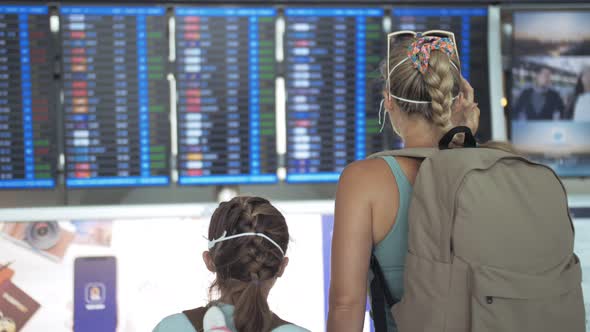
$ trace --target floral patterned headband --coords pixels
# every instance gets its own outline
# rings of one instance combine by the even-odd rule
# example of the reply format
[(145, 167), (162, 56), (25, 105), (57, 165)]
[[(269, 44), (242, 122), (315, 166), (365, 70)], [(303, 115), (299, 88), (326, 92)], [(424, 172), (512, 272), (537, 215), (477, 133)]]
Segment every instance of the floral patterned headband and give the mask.
[(447, 54), (451, 58), (456, 56), (454, 43), (450, 38), (444, 37), (444, 38), (433, 36), (418, 36), (418, 38), (409, 46), (407, 55), (416, 69), (422, 74), (424, 74), (428, 71), (430, 57), (433, 50), (438, 50)]
[[(447, 54), (451, 59), (457, 57), (456, 46), (452, 39), (447, 37), (428, 36), (424, 36), (420, 33), (416, 34), (416, 39), (408, 48), (407, 57), (405, 57), (389, 71), (388, 75), (387, 84), (389, 90), (391, 85), (390, 80), (392, 73), (401, 65), (406, 61), (410, 60), (415, 68), (423, 75), (426, 74), (429, 66), (429, 62), (432, 50), (438, 50)], [(390, 91), (389, 96), (400, 101), (418, 104), (430, 104), (432, 101), (421, 101), (408, 99), (394, 95)], [(457, 71), (461, 72), (452, 60), (451, 64)], [(458, 96), (453, 97), (454, 101)]]

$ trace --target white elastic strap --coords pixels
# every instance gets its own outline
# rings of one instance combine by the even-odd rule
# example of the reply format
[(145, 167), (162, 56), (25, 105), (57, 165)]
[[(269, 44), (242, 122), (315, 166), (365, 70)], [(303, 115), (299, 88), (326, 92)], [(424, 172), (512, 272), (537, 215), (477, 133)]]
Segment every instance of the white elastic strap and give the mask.
[[(389, 96), (401, 101), (409, 103), (422, 104), (429, 104), (432, 102), (430, 101), (421, 101), (411, 100), (399, 97), (389, 93)], [(458, 98), (460, 96), (458, 95), (452, 98), (452, 100), (454, 100)]]
[[(380, 107), (378, 116), (379, 120), (379, 124), (381, 125), (379, 133), (380, 133), (383, 131), (385, 124), (386, 117), (386, 113), (384, 111), (384, 105), (385, 99), (382, 99), (381, 104), (380, 102)], [(383, 119), (380, 118), (382, 117), (381, 115), (383, 112)]]
[(395, 70), (396, 69), (402, 64), (408, 60), (409, 60), (409, 57), (404, 57), (403, 60), (402, 60), (391, 69), (388, 75), (388, 78), (392, 76), (391, 75)]
[(428, 101), (421, 101), (411, 100), (399, 97), (394, 95), (390, 93), (390, 96), (394, 98), (395, 99), (405, 102), (409, 103), (422, 104), (429, 104), (432, 102)]
[[(432, 102), (430, 101), (420, 101), (407, 99), (393, 95), (390, 91), (391, 90), (390, 85), (390, 79), (391, 75), (394, 71), (396, 69), (403, 63), (408, 60), (409, 60), (409, 57), (406, 57), (402, 60), (396, 65), (390, 71), (387, 78), (389, 96), (400, 101), (417, 104), (429, 104)], [(459, 70), (455, 65), (451, 60), (451, 64), (458, 72)], [(451, 99), (454, 100), (460, 96), (458, 95), (454, 97)]]
[[(388, 78), (389, 77), (390, 77), (394, 70), (398, 68), (399, 66), (411, 58), (407, 57), (406, 57), (397, 64), (390, 70)], [(455, 65), (453, 61), (450, 61), (450, 64), (458, 71), (460, 71), (456, 65)]]
[(208, 245), (208, 249), (212, 249), (217, 243), (236, 238), (248, 236), (255, 236), (262, 237), (269, 241), (278, 248), (281, 252), (284, 257), (285, 253), (284, 251), (276, 242), (266, 235), (262, 233), (249, 232), (237, 234), (229, 236), (226, 236), (227, 231), (224, 231), (221, 237), (217, 239), (211, 240), (209, 240)]

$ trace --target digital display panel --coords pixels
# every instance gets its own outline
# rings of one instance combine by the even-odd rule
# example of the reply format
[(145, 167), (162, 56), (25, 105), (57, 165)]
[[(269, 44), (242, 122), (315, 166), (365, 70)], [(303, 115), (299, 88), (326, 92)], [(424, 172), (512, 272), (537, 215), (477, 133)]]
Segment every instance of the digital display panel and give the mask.
[(381, 94), (380, 88), (375, 86), (379, 78), (379, 64), (384, 54), (385, 38), (383, 30), (383, 9), (345, 8), (286, 8), (285, 13), (286, 22), (285, 45), (285, 56), (287, 99), (287, 182), (295, 183), (314, 182), (336, 182), (343, 168), (352, 161), (365, 158), (369, 153), (383, 150), (383, 139), (379, 134), (378, 111)]
[(590, 177), (590, 24), (590, 10), (530, 10), (513, 12), (512, 74), (509, 112), (511, 140), (516, 147), (535, 161), (550, 165), (560, 176), (579, 177)]
[(275, 48), (275, 10), (262, 8), (209, 8), (177, 7), (176, 12), (176, 73), (178, 97), (178, 157), (179, 185), (253, 184), (277, 183), (277, 171), (275, 89), (276, 63)]
[(141, 186), (164, 185), (169, 184), (170, 160), (170, 123), (169, 119), (170, 91), (166, 75), (168, 50), (167, 21), (164, 8), (156, 7), (98, 7), (62, 6), (60, 10), (62, 50), (64, 123), (66, 170), (66, 186), (70, 188), (81, 187)]
[(43, 6), (14, 6), (0, 5), (0, 184), (0, 189), (51, 188), (55, 186), (57, 156), (56, 145), (55, 94), (52, 88), (53, 78), (53, 57), (49, 21), (48, 8)]

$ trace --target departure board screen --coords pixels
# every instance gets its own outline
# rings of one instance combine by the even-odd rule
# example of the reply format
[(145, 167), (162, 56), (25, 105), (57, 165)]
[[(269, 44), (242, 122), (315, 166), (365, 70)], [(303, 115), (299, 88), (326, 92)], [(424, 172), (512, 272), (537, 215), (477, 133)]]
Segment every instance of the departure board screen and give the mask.
[(131, 186), (164, 185), (169, 183), (170, 128), (169, 117), (169, 87), (166, 75), (166, 68), (168, 52), (167, 19), (164, 8), (154, 7), (94, 7), (64, 6), (60, 8), (61, 24), (65, 133), (66, 187)]
[(379, 75), (378, 67), (384, 53), (385, 39), (382, 26), (384, 12), (380, 9), (308, 8), (286, 8), (285, 58), (287, 97), (287, 181), (292, 183), (303, 182), (335, 182), (346, 165), (352, 161), (365, 158), (369, 152), (383, 150), (383, 141), (379, 135), (378, 108), (381, 97), (379, 89), (374, 87)]
[(275, 14), (275, 9), (235, 8), (207, 8), (177, 7), (176, 12), (176, 75), (178, 95), (178, 153), (179, 185), (268, 183), (277, 182), (276, 122), (275, 117)]
[(39, 188), (53, 188), (55, 184), (56, 155), (55, 146), (55, 101), (52, 88), (53, 62), (50, 41), (51, 34), (49, 24), (48, 8), (41, 6), (11, 6), (1, 5), (0, 10), (0, 184), (0, 189)]
[(454, 33), (461, 62), (461, 72), (474, 88), (476, 101), (481, 111), (479, 128), (477, 136), (480, 141), (486, 141), (491, 139), (491, 109), (489, 92), (488, 47), (488, 24), (486, 8), (429, 8), (397, 8), (393, 9), (392, 31), (409, 30), (420, 32), (439, 29), (450, 31)]

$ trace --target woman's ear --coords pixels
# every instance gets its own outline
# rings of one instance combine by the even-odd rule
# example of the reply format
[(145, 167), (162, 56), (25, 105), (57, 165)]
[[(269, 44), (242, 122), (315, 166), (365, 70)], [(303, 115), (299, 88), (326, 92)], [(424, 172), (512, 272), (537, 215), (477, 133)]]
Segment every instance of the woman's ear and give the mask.
[(209, 251), (204, 251), (202, 255), (203, 256), (203, 260), (207, 268), (210, 272), (216, 272), (216, 269), (213, 260)]
[(402, 130), (403, 126), (406, 121), (407, 117), (400, 109), (396, 101), (392, 99), (385, 102), (389, 103), (386, 109), (387, 109), (389, 116), (390, 123), (394, 132), (403, 139)]
[(283, 274), (289, 262), (289, 258), (287, 257), (285, 257), (282, 262), (279, 270), (277, 274), (277, 277), (282, 277)]
[(387, 112), (391, 112), (395, 110), (397, 107), (397, 106), (393, 98), (391, 98), (387, 91), (385, 91), (383, 92), (384, 100), (384, 105), (385, 109)]

